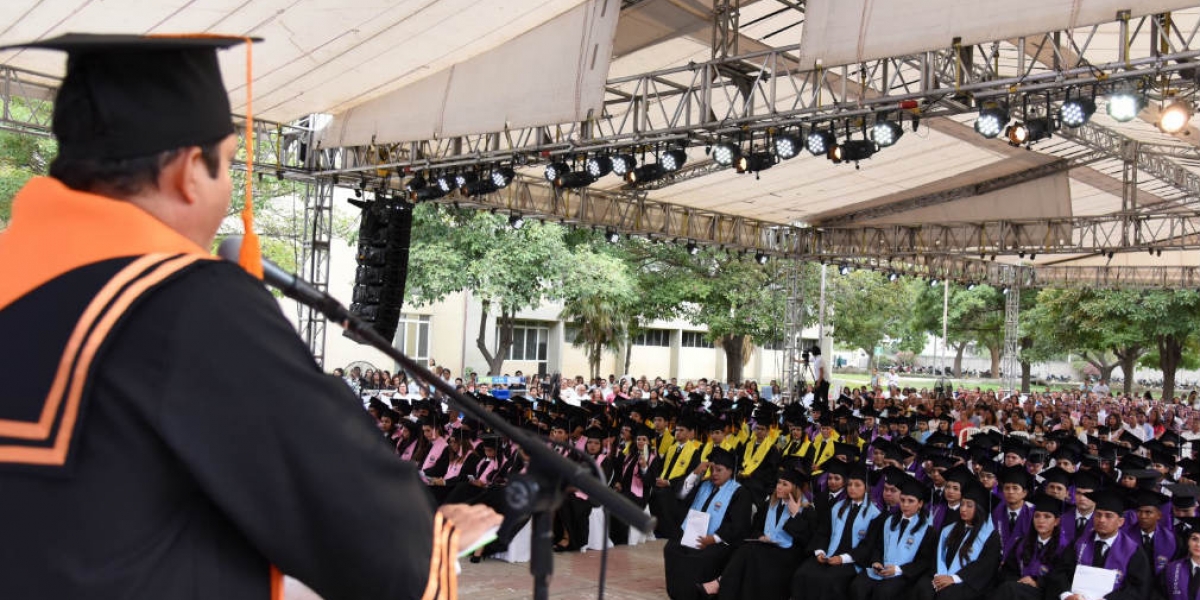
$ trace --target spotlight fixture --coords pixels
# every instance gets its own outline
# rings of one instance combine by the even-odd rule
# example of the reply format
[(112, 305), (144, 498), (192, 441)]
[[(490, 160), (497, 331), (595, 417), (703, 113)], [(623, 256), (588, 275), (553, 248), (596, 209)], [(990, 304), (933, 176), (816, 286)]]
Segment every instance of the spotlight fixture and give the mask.
[(776, 156), (780, 159), (787, 160), (792, 158), (798, 155), (802, 148), (799, 138), (794, 135), (788, 134), (777, 134), (773, 141)]
[(688, 254), (694, 256), (699, 253), (699, 248), (697, 244), (693, 241), (689, 240), (686, 245), (686, 250)]
[(1106, 109), (1109, 116), (1119, 122), (1127, 122), (1136, 118), (1138, 114), (1143, 107), (1144, 103), (1143, 99), (1139, 96), (1128, 92), (1118, 92), (1109, 96)]
[(436, 182), (438, 187), (444, 194), (449, 193), (455, 189), (455, 178), (451, 175), (442, 175), (437, 178)]
[(442, 189), (440, 185), (432, 185), (415, 190), (410, 192), (410, 197), (414, 202), (431, 201), (441, 198), (448, 193)]
[(894, 282), (898, 280), (900, 276), (897, 272), (893, 271), (892, 271), (888, 273), (888, 281), (890, 282)]
[(587, 159), (585, 163), (585, 171), (594, 179), (598, 179), (610, 173), (613, 169), (613, 163), (612, 159), (606, 156), (594, 156)]
[(868, 159), (877, 151), (877, 147), (875, 143), (869, 140), (846, 140), (842, 143), (831, 147), (828, 153), (828, 158), (836, 164), (844, 162), (857, 162)]
[(659, 159), (659, 164), (668, 172), (675, 172), (682, 168), (686, 162), (687, 158), (686, 153), (682, 150), (677, 149), (664, 152)]
[(570, 168), (565, 163), (559, 162), (552, 162), (545, 167), (544, 176), (547, 181), (553, 182), (565, 173), (569, 172)]
[(871, 130), (871, 140), (875, 142), (879, 147), (889, 147), (896, 143), (903, 134), (903, 128), (898, 124), (889, 120), (876, 121)]
[(829, 151), (836, 143), (836, 139), (834, 135), (831, 131), (824, 131), (814, 130), (806, 137), (806, 145), (809, 151), (815, 156), (826, 155)]
[(758, 264), (763, 265), (767, 264), (769, 257), (764, 253), (760, 251), (755, 254), (755, 260)]
[(629, 154), (616, 154), (611, 160), (612, 172), (619, 177), (623, 178), (637, 167), (637, 162), (634, 156)]
[(775, 164), (775, 157), (772, 153), (763, 151), (764, 152), (754, 152), (748, 155), (742, 155), (734, 163), (735, 168), (738, 173), (757, 172), (768, 169)]
[(468, 197), (480, 196), (495, 192), (501, 188), (490, 178), (485, 180), (480, 180), (467, 183), (461, 190)]
[(1005, 126), (1009, 120), (1009, 114), (1008, 110), (998, 105), (993, 105), (982, 109), (974, 125), (975, 130), (981, 135), (989, 139), (994, 138), (1004, 131)]
[(614, 230), (610, 229), (606, 231), (605, 237), (606, 241), (613, 244), (618, 243), (620, 235)]
[(930, 287), (936, 287), (940, 284), (940, 280), (935, 277), (936, 278), (931, 278), (929, 282)]
[(1192, 116), (1192, 110), (1189, 104), (1182, 100), (1176, 100), (1161, 111), (1157, 123), (1158, 128), (1164, 133), (1173, 134), (1178, 133), (1186, 128)]
[(1059, 109), (1058, 113), (1060, 121), (1066, 126), (1074, 128), (1079, 127), (1086, 123), (1096, 111), (1096, 104), (1094, 100), (1089, 98), (1074, 98), (1064, 102)]
[(525, 224), (525, 219), (520, 215), (515, 213), (509, 216), (509, 224), (511, 228), (515, 230), (519, 230), (523, 228)]
[(511, 184), (511, 183), (515, 177), (515, 172), (512, 168), (506, 167), (502, 167), (493, 170), (491, 173), (490, 178), (492, 182), (496, 187), (498, 189), (504, 188)]
[(1008, 139), (1009, 145), (1016, 147), (1023, 145), (1030, 145), (1038, 141), (1052, 137), (1053, 123), (1049, 118), (1043, 117), (1029, 120), (1023, 123), (1017, 122), (1007, 128), (1005, 134)]
[(1001, 291), (1003, 295), (1007, 295), (1009, 293), (1010, 289), (1008, 286), (1004, 286), (1001, 290)]
[(741, 157), (741, 151), (738, 145), (728, 142), (722, 142), (713, 147), (712, 156), (714, 161), (718, 164), (724, 166), (730, 166)]
[(658, 163), (650, 163), (636, 168), (625, 175), (625, 180), (631, 184), (636, 185), (653, 181), (662, 178), (667, 173), (662, 164)]
[(555, 187), (566, 189), (573, 189), (585, 187), (594, 182), (595, 178), (590, 175), (590, 173), (582, 171), (567, 171), (560, 174), (552, 181)]
[(977, 283), (971, 282), (967, 284), (966, 288), (968, 291), (972, 291), (977, 288)]
[(460, 173), (454, 176), (455, 189), (463, 189), (469, 184), (478, 180), (477, 174), (468, 172), (469, 173)]
[(841, 265), (839, 268), (839, 275), (847, 275), (852, 272), (852, 268), (848, 265)]

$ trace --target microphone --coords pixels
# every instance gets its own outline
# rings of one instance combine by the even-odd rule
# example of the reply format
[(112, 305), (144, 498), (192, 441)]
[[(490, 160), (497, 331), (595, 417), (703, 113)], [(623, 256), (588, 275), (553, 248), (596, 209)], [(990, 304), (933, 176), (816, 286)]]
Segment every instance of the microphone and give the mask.
[[(264, 283), (279, 290), (286, 296), (300, 303), (317, 308), (332, 319), (339, 322), (343, 320), (345, 310), (337, 300), (296, 275), (289, 272), (263, 257), (262, 262)], [(243, 238), (239, 236), (230, 236), (223, 240), (219, 246), (217, 255), (223, 259), (237, 263), (239, 259)]]

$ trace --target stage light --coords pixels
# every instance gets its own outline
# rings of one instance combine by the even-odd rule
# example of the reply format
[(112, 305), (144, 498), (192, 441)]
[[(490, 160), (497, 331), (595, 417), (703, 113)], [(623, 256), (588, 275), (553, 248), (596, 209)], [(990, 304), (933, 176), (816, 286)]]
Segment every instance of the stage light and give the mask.
[(767, 264), (769, 257), (765, 253), (761, 252), (757, 252), (755, 255), (755, 260), (758, 264), (763, 265)]
[(828, 154), (828, 158), (835, 163), (848, 162), (856, 162), (868, 159), (876, 152), (877, 148), (874, 142), (867, 140), (845, 140), (844, 142), (831, 148)]
[(738, 158), (734, 165), (738, 173), (757, 172), (768, 169), (774, 165), (775, 159), (774, 155), (769, 152), (755, 152), (748, 155), (744, 155)]
[(606, 241), (613, 244), (617, 243), (619, 240), (619, 234), (614, 230), (611, 229), (606, 232), (605, 237)]
[(568, 171), (560, 174), (557, 178), (552, 181), (555, 187), (566, 189), (575, 189), (585, 187), (596, 181), (589, 173), (582, 171)]
[(659, 164), (668, 172), (675, 172), (682, 168), (686, 162), (687, 158), (686, 153), (682, 150), (677, 149), (667, 151), (662, 154), (659, 160)]
[(510, 215), (509, 222), (510, 227), (515, 230), (519, 230), (523, 228), (525, 224), (524, 218), (521, 215), (513, 213), (515, 214)]
[(1059, 119), (1064, 125), (1074, 128), (1079, 127), (1086, 123), (1096, 111), (1096, 105), (1095, 101), (1089, 98), (1076, 98), (1065, 101), (1059, 109)]
[(726, 166), (730, 166), (741, 157), (741, 150), (737, 145), (729, 142), (722, 142), (713, 147), (712, 157), (715, 162), (720, 165)]
[(686, 250), (688, 254), (694, 256), (699, 253), (699, 248), (697, 244), (693, 241), (689, 240), (686, 245)]
[(515, 177), (515, 171), (507, 166), (492, 170), (490, 178), (492, 182), (498, 189), (508, 187)]
[(977, 284), (973, 282), (969, 282), (966, 288), (968, 291), (973, 291), (977, 286)]
[(637, 167), (637, 162), (634, 156), (627, 154), (616, 154), (611, 160), (612, 172), (618, 176), (623, 178)]
[(544, 176), (547, 181), (553, 182), (565, 173), (569, 172), (570, 168), (565, 163), (559, 162), (552, 162), (545, 167)]
[(989, 139), (994, 138), (1004, 131), (1005, 126), (1009, 120), (1009, 114), (1007, 110), (999, 106), (992, 106), (981, 110), (978, 117), (975, 122), (974, 127), (979, 134)]
[(802, 147), (800, 140), (796, 136), (789, 134), (780, 134), (774, 137), (774, 147), (776, 155), (781, 159), (786, 160), (790, 159), (798, 155)]
[(598, 179), (610, 173), (613, 169), (613, 163), (612, 159), (606, 156), (594, 156), (587, 159), (585, 163), (585, 168), (588, 174), (594, 179)]
[(1024, 123), (1018, 122), (1008, 127), (1005, 133), (1011, 146), (1029, 145), (1052, 136), (1053, 124), (1049, 117), (1031, 119)]
[(414, 202), (431, 201), (441, 198), (448, 193), (442, 189), (440, 185), (434, 185), (421, 188), (410, 192), (410, 197)]
[(1158, 128), (1164, 133), (1173, 134), (1178, 133), (1186, 128), (1192, 116), (1192, 110), (1188, 103), (1181, 100), (1177, 100), (1163, 109), (1159, 116), (1157, 124)]
[(463, 189), (469, 184), (479, 180), (475, 173), (461, 173), (454, 176), (455, 189)]
[(1143, 106), (1143, 102), (1141, 97), (1127, 92), (1119, 92), (1109, 96), (1106, 109), (1109, 116), (1119, 122), (1127, 122), (1135, 119)]
[(436, 182), (439, 189), (444, 193), (449, 193), (455, 189), (455, 177), (448, 175), (442, 175), (437, 178)]
[(850, 274), (853, 269), (848, 265), (841, 265), (839, 268), (839, 274), (844, 276)]
[(871, 130), (871, 139), (880, 147), (887, 147), (896, 143), (903, 134), (903, 128), (898, 124), (892, 121), (886, 120), (875, 122)]
[(836, 139), (833, 133), (829, 131), (818, 131), (814, 130), (806, 137), (806, 145), (809, 151), (815, 156), (825, 155), (836, 143)]
[(1010, 289), (1008, 286), (1004, 286), (1001, 290), (1002, 294), (1006, 295), (1009, 293)]
[(890, 282), (894, 282), (898, 280), (900, 276), (899, 274), (893, 271), (888, 273), (888, 281)]
[(931, 278), (929, 283), (930, 287), (937, 287), (940, 283), (939, 279), (935, 278)]
[(650, 163), (636, 168), (626, 174), (625, 179), (628, 183), (635, 185), (654, 181), (665, 176), (666, 172), (661, 163)]
[(484, 195), (498, 191), (499, 188), (493, 180), (487, 179), (467, 183), (462, 190), (464, 194), (470, 197)]

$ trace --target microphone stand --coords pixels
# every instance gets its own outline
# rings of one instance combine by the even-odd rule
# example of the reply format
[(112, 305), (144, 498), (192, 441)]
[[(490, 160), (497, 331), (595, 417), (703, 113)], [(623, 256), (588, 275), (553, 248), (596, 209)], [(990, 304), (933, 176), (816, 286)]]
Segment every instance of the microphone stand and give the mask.
[(505, 491), (506, 506), (505, 523), (516, 523), (528, 516), (532, 516), (533, 530), (530, 571), (534, 578), (534, 600), (549, 600), (549, 579), (553, 572), (553, 547), (552, 516), (563, 500), (564, 484), (578, 488), (630, 526), (647, 533), (654, 531), (655, 519), (609, 487), (588, 468), (568, 460), (553, 450), (541, 439), (529, 432), (512, 425), (497, 415), (482, 408), (476, 401), (461, 394), (451, 385), (402, 353), (372, 328), (330, 296), (319, 292), (321, 298), (291, 293), (284, 289), (285, 294), (320, 311), (330, 320), (338, 324), (358, 340), (375, 348), (391, 357), (407, 371), (445, 395), (452, 406), (517, 443), (530, 457), (528, 473), (511, 479)]

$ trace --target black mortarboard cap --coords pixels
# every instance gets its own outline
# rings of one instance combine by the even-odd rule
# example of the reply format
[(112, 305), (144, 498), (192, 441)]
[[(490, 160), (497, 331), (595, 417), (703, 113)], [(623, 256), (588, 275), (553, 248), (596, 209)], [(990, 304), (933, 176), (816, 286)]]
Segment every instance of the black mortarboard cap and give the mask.
[(1046, 483), (1058, 483), (1068, 487), (1072, 484), (1073, 477), (1071, 473), (1058, 467), (1054, 467), (1045, 471), (1040, 474), (1042, 476)]
[(1165, 445), (1178, 447), (1182, 441), (1181, 435), (1172, 430), (1167, 430), (1157, 439)]
[(802, 471), (794, 468), (784, 468), (779, 470), (779, 479), (784, 479), (799, 487), (807, 483), (810, 479), (809, 475)]
[(942, 476), (948, 481), (955, 482), (964, 487), (972, 482), (977, 482), (976, 476), (964, 465), (958, 465), (946, 471)]
[(886, 483), (894, 487), (899, 487), (907, 479), (912, 478), (906, 471), (892, 466), (888, 466), (881, 470), (880, 473), (883, 477)]
[(1135, 449), (1139, 447), (1143, 443), (1139, 438), (1128, 431), (1123, 431), (1119, 437), (1119, 441), (1127, 443), (1131, 445)]
[(845, 477), (849, 471), (850, 465), (842, 461), (835, 458), (836, 459), (831, 459), (822, 464), (821, 467), (826, 473), (839, 475)]
[(1030, 501), (1033, 505), (1034, 511), (1052, 514), (1056, 516), (1061, 516), (1064, 508), (1062, 501), (1056, 498), (1043, 493), (1039, 493), (1033, 497)]
[(1001, 470), (1000, 464), (993, 460), (985, 458), (977, 458), (972, 462), (979, 467), (981, 473), (985, 472), (990, 473), (999, 477)]
[(1005, 439), (1003, 443), (1003, 452), (1006, 454), (1011, 453), (1023, 458), (1027, 458), (1030, 450), (1030, 447), (1024, 439), (1014, 436)]
[(955, 440), (952, 435), (941, 432), (935, 432), (926, 437), (926, 444), (931, 446), (946, 447), (953, 445)]
[(1153, 507), (1160, 508), (1165, 504), (1170, 501), (1169, 497), (1154, 490), (1137, 488), (1127, 495), (1128, 503), (1129, 508), (1135, 509), (1148, 506)]
[(176, 148), (206, 145), (220, 141), (234, 132), (230, 103), (221, 76), (216, 51), (243, 43), (245, 38), (212, 36), (196, 37), (77, 34), (68, 34), (58, 37), (5, 47), (60, 50), (68, 53), (66, 71), (54, 103), (52, 130), (58, 142), (58, 156), (73, 159), (120, 159), (151, 156)]
[(1119, 515), (1123, 514), (1126, 507), (1125, 502), (1124, 494), (1118, 490), (1112, 489), (1103, 489), (1094, 491), (1084, 494), (1096, 504), (1096, 509), (1116, 513)]
[(1000, 473), (997, 474), (998, 479), (1001, 484), (1016, 484), (1022, 486), (1026, 491), (1030, 490), (1032, 481), (1032, 477), (1023, 465), (1014, 465), (1016, 466), (1002, 468)]
[(860, 456), (860, 450), (858, 446), (853, 444), (849, 444), (838, 441), (834, 443), (834, 456), (838, 455), (845, 456), (848, 462), (856, 462)]
[(720, 465), (732, 470), (736, 465), (736, 458), (733, 453), (718, 446), (713, 448), (709, 455), (709, 461), (716, 465)]
[(1102, 478), (1093, 471), (1082, 470), (1075, 473), (1072, 477), (1076, 490), (1095, 490), (1101, 488), (1104, 482)]
[(1200, 497), (1200, 486), (1188, 484), (1173, 484), (1166, 487), (1172, 493), (1172, 502), (1175, 507), (1184, 508), (1189, 508), (1197, 505), (1197, 498)]
[(926, 500), (929, 490), (922, 482), (914, 477), (908, 476), (898, 486), (902, 495), (912, 496), (922, 500)]
[(983, 487), (983, 485), (977, 482), (972, 482), (965, 487), (962, 495), (964, 499), (973, 501), (977, 505), (976, 512), (982, 510), (986, 513), (991, 511), (992, 507), (993, 497), (990, 491)]
[(1150, 466), (1150, 460), (1144, 457), (1132, 454), (1129, 454), (1122, 458), (1120, 462), (1117, 466), (1123, 472), (1132, 469), (1144, 469)]
[(848, 479), (854, 479), (869, 483), (868, 478), (868, 472), (865, 466), (861, 464), (853, 464), (855, 465), (850, 465), (846, 472), (845, 477)]
[(597, 427), (592, 427), (585, 430), (584, 434), (586, 438), (591, 439), (603, 440), (606, 436), (606, 432), (602, 429)]

